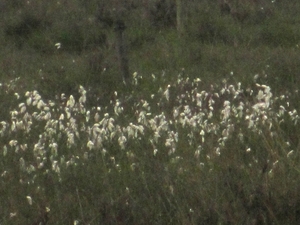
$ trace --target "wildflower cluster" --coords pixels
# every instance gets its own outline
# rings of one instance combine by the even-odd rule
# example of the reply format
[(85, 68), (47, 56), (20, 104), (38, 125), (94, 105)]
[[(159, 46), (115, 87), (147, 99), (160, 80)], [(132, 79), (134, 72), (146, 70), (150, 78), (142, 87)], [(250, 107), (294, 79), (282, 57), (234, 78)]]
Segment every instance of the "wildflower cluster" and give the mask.
[[(288, 96), (274, 96), (269, 86), (257, 84), (255, 90), (243, 89), (242, 83), (228, 84), (225, 80), (221, 86), (211, 85), (210, 90), (204, 90), (200, 79), (191, 80), (179, 76), (177, 82), (168, 84), (164, 87), (160, 87), (158, 91), (142, 99), (137, 97), (132, 105), (125, 104), (122, 100), (117, 98), (117, 91), (111, 105), (105, 108), (98, 106), (87, 108), (86, 103), (86, 90), (80, 85), (79, 92), (80, 96), (77, 100), (72, 96), (61, 95), (59, 99), (45, 101), (37, 91), (28, 91), (24, 95), (18, 94), (20, 102), (10, 112), (10, 120), (0, 122), (0, 148), (2, 153), (1, 162), (2, 166), (0, 172), (2, 180), (17, 176), (21, 185), (30, 186), (40, 189), (39, 177), (52, 174), (57, 182), (63, 182), (62, 174), (77, 166), (88, 167), (89, 163), (96, 162), (105, 165), (107, 173), (127, 171), (137, 172), (143, 169), (142, 160), (153, 160), (167, 171), (175, 167), (175, 173), (181, 174), (191, 172), (191, 165), (201, 168), (213, 169), (212, 162), (228, 152), (233, 145), (238, 146), (239, 152), (230, 152), (234, 154), (251, 154), (254, 140), (263, 140), (262, 146), (273, 148), (267, 139), (279, 137), (281, 132), (280, 125), (286, 123), (297, 124), (299, 119), (298, 113), (287, 101)], [(255, 163), (259, 164), (259, 159), (254, 154), (251, 159), (246, 161), (250, 167)], [(283, 152), (289, 157), (292, 153), (291, 145), (285, 145)], [(279, 155), (269, 153), (275, 166), (279, 159)], [(26, 198), (32, 206), (34, 200), (29, 194)], [(177, 187), (166, 185), (172, 189), (172, 195)], [(287, 140), (282, 139), (283, 144), (291, 141), (287, 136)], [(19, 172), (15, 175), (15, 168), (18, 163)], [(269, 167), (270, 174), (275, 168)], [(130, 117), (124, 114), (131, 111)], [(11, 161), (17, 163), (12, 166)]]

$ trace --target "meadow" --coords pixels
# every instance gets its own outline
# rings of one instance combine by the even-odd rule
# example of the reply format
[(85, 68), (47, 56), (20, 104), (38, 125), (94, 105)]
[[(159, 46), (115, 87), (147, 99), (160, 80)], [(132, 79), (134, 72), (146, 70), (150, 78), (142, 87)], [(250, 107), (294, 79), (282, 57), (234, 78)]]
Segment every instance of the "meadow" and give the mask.
[[(299, 78), (298, 74), (300, 63), (299, 42), (300, 32), (297, 23), (300, 19), (296, 13), (300, 6), (296, 1), (285, 3), (281, 1), (271, 1), (264, 11), (251, 11), (248, 19), (242, 23), (227, 15), (220, 14), (217, 7), (209, 1), (191, 1), (190, 11), (185, 23), (186, 32), (180, 36), (172, 24), (165, 24), (166, 18), (154, 20), (161, 25), (153, 26), (151, 20), (135, 20), (140, 8), (134, 8), (132, 13), (126, 15), (126, 34), (129, 51), (129, 63), (132, 76), (130, 83), (124, 85), (120, 79), (114, 51), (114, 35), (111, 29), (95, 23), (95, 5), (75, 0), (71, 1), (51, 1), (44, 5), (36, 1), (15, 4), (5, 1), (7, 10), (4, 14), (0, 31), (1, 44), (0, 117), (0, 224), (37, 224), (41, 225), (80, 224), (228, 224), (300, 224), (299, 165)], [(41, 24), (24, 35), (12, 32), (25, 21)], [(31, 14), (32, 7), (36, 10)]]
[[(77, 100), (72, 96), (61, 95), (58, 100), (44, 100), (37, 90), (24, 93), (14, 93), (14, 97), (11, 101), (10, 119), (1, 123), (1, 150), (1, 216), (3, 224), (32, 224), (34, 220), (44, 225), (49, 219), (49, 224), (230, 224), (280, 224), (288, 220), (295, 225), (298, 220), (299, 152), (297, 127), (299, 118), (297, 111), (286, 95), (275, 96), (268, 85), (258, 84), (252, 89), (245, 90), (242, 83), (231, 84), (224, 81), (205, 90), (200, 79), (191, 80), (187, 77), (178, 76), (177, 81), (162, 87), (154, 74), (152, 82), (159, 88), (149, 96), (138, 97), (134, 94), (121, 99), (115, 91), (115, 97), (107, 107), (86, 107), (86, 90), (81, 86), (79, 90), (80, 96)], [(15, 80), (8, 85), (1, 86), (6, 91), (19, 81)], [(134, 80), (136, 86), (142, 78), (136, 75)]]

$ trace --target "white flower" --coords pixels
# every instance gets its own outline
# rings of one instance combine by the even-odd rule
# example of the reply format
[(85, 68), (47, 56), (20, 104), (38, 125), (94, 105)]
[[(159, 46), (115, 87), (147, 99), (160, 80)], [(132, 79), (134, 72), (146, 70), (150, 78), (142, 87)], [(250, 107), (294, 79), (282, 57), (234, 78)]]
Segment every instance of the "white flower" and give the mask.
[(71, 115), (70, 110), (69, 108), (65, 108), (65, 111), (68, 119), (70, 119)]
[(94, 144), (90, 139), (87, 144), (88, 149), (90, 150), (94, 148)]
[(73, 108), (75, 104), (75, 100), (73, 96), (74, 95), (70, 95), (69, 100), (67, 102), (67, 107)]
[(46, 105), (43, 101), (44, 100), (39, 100), (37, 104), (37, 108), (40, 109)]
[(166, 91), (165, 90), (164, 95), (167, 100), (168, 101), (169, 101), (170, 95), (169, 91), (170, 85), (168, 85)]
[(51, 150), (51, 154), (54, 156), (58, 156), (57, 155), (58, 144), (54, 142), (55, 143), (51, 143), (49, 146)]
[(118, 142), (121, 148), (121, 149), (125, 149), (125, 145), (127, 141), (126, 137), (125, 136), (121, 136), (120, 138), (119, 136)]
[(60, 169), (58, 165), (58, 161), (56, 160), (55, 159), (52, 163), (52, 170), (56, 172), (56, 173), (60, 173)]
[(90, 118), (90, 111), (87, 111), (86, 114), (86, 122), (88, 122)]
[(116, 100), (116, 103), (114, 109), (115, 114), (118, 115), (123, 112), (123, 107), (121, 106), (121, 102), (118, 100)]
[(26, 110), (26, 106), (25, 103), (21, 103), (19, 104), (20, 112), (21, 113), (23, 114)]
[(58, 50), (59, 49), (61, 48), (61, 43), (56, 43), (55, 46)]
[(69, 145), (73, 145), (75, 143), (74, 138), (74, 134), (73, 133), (69, 133), (68, 136), (68, 143)]
[(200, 155), (200, 149), (197, 149), (194, 154), (195, 158), (198, 159)]
[(12, 147), (17, 145), (18, 143), (18, 141), (16, 140), (11, 140), (9, 143), (10, 146)]
[(10, 218), (12, 218), (16, 216), (17, 214), (15, 211), (14, 213), (10, 213)]
[(15, 95), (18, 100), (20, 97), (18, 93), (13, 94)]
[(26, 198), (28, 202), (29, 205), (32, 205), (32, 198), (30, 196), (26, 196)]
[(84, 94), (79, 98), (79, 102), (80, 104), (84, 104), (86, 101), (86, 95)]
[(16, 124), (16, 128), (19, 130), (23, 130), (25, 127), (23, 121), (17, 121)]
[(49, 120), (51, 117), (51, 113), (49, 112), (47, 112), (44, 117), (43, 119), (45, 120)]
[(64, 120), (64, 114), (61, 114), (59, 118), (59, 120)]
[(292, 149), (289, 153), (288, 151), (287, 158), (288, 158), (292, 155), (294, 151)]

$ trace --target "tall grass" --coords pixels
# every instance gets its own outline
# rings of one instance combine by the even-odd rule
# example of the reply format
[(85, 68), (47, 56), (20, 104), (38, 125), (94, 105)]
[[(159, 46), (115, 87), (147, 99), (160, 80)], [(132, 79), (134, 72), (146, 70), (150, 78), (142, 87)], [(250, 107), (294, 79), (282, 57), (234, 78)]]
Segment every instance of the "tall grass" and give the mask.
[[(191, 1), (187, 8), (185, 33), (179, 37), (173, 25), (167, 24), (152, 13), (148, 19), (140, 19), (144, 11), (138, 2), (126, 15), (126, 41), (129, 52), (129, 63), (133, 76), (131, 85), (123, 86), (116, 61), (114, 34), (110, 26), (111, 8), (100, 10), (106, 1), (51, 1), (42, 4), (38, 1), (15, 2), (6, 0), (4, 6), (6, 10), (1, 15), (0, 38), (1, 42), (0, 103), (0, 224), (225, 224), (300, 224), (299, 170), (299, 98), (298, 85), (299, 55), (298, 2), (271, 1), (258, 11), (251, 10), (248, 18), (241, 23), (229, 15), (221, 15), (217, 6), (213, 1)], [(56, 43), (61, 43), (61, 48), (57, 48)]]
[[(279, 224), (288, 221), (291, 225), (299, 222), (298, 188), (299, 164), (299, 133), (289, 131), (296, 131), (299, 117), (294, 105), (288, 102), (289, 95), (275, 96), (270, 86), (258, 84), (247, 90), (241, 83), (230, 83), (226, 80), (213, 84), (207, 90), (200, 79), (191, 79), (186, 75), (179, 75), (174, 83), (158, 79), (153, 75), (151, 82), (157, 86), (155, 92), (139, 96), (135, 95), (136, 89), (143, 78), (136, 73), (132, 91), (120, 97), (116, 91), (110, 105), (104, 108), (97, 105), (86, 107), (87, 92), (81, 85), (78, 98), (62, 94), (58, 99), (44, 100), (37, 90), (24, 93), (12, 93), (10, 108), (4, 108), (2, 114), (7, 114), (6, 120), (1, 121), (1, 223), (6, 224), (87, 224)], [(17, 81), (13, 81), (9, 84), (2, 84), (1, 88), (4, 93), (14, 85), (17, 89)]]

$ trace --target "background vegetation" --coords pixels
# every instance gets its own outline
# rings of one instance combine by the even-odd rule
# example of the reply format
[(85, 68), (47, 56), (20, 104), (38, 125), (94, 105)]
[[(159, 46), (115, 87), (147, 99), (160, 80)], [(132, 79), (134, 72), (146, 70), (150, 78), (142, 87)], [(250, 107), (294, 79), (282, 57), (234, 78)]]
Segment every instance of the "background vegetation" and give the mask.
[[(300, 37), (299, 16), (300, 2), (291, 0), (263, 1), (255, 5), (245, 1), (233, 1), (231, 12), (225, 13), (216, 1), (204, 0), (200, 1), (190, 0), (186, 2), (182, 19), (184, 24), (183, 33), (178, 33), (176, 26), (176, 6), (174, 1), (163, 0), (143, 1), (126, 1), (124, 5), (119, 5), (117, 1), (83, 0), (41, 1), (0, 0), (0, 29), (0, 83), (0, 116), (1, 126), (0, 149), (2, 154), (0, 161), (0, 224), (7, 224), (300, 224), (299, 170), (299, 137), (297, 126), (299, 106), (298, 98), (300, 55), (298, 46)], [(132, 84), (124, 86), (119, 70), (114, 27), (116, 20), (123, 20), (126, 26), (125, 33)]]

